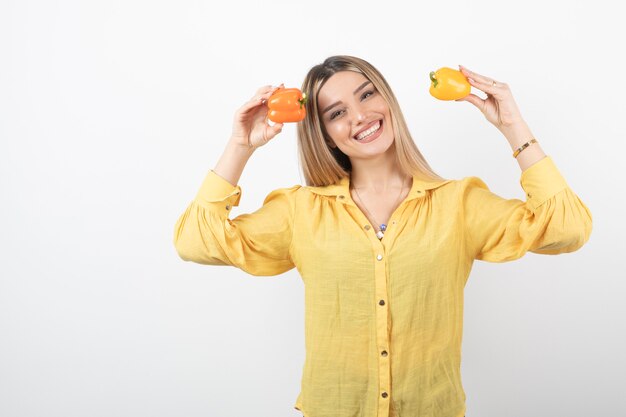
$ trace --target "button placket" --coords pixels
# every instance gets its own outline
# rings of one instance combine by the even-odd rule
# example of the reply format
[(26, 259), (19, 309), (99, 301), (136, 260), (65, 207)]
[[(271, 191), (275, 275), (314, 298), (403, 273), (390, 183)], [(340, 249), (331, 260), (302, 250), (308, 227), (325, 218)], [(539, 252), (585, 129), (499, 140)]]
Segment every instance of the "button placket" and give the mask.
[(381, 242), (376, 239), (378, 241), (373, 241), (373, 247), (376, 260), (374, 265), (375, 273), (375, 285), (376, 299), (378, 304), (376, 309), (377, 343), (379, 347), (379, 356), (378, 360), (379, 372), (379, 392), (383, 401), (379, 401), (379, 415), (386, 415), (389, 405), (388, 401), (390, 385), (390, 368), (388, 324), (389, 309), (386, 300), (388, 296), (387, 289), (386, 266), (385, 249)]
[[(391, 379), (389, 347), (389, 309), (386, 301), (388, 296), (387, 289), (387, 280), (385, 256), (386, 252), (385, 247), (381, 241), (374, 235), (372, 226), (367, 222), (367, 218), (363, 212), (359, 210), (359, 215), (363, 222), (360, 226), (366, 231), (373, 249), (374, 263), (374, 281), (376, 298), (375, 299), (377, 304), (375, 318), (377, 346), (380, 346), (378, 362), (379, 370), (379, 392), (383, 400), (379, 402), (379, 415), (387, 415), (389, 408), (389, 395), (391, 383)], [(346, 195), (340, 194), (336, 196), (336, 201), (353, 206), (357, 209), (360, 209)], [(395, 226), (398, 222), (396, 218), (390, 220), (390, 224)]]

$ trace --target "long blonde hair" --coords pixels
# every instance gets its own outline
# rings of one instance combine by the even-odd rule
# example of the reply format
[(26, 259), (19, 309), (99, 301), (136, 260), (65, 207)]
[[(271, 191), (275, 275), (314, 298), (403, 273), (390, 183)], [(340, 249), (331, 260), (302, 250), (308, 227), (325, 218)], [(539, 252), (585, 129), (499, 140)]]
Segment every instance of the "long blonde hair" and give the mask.
[(340, 179), (350, 175), (352, 168), (349, 158), (337, 147), (329, 147), (330, 139), (319, 117), (318, 102), (318, 93), (327, 80), (337, 72), (346, 70), (357, 72), (365, 76), (374, 85), (389, 106), (393, 131), (395, 135), (396, 161), (404, 175), (415, 175), (427, 180), (446, 180), (434, 172), (422, 155), (413, 140), (395, 96), (382, 74), (368, 62), (356, 57), (344, 55), (330, 56), (321, 63), (311, 68), (306, 76), (301, 89), (308, 96), (305, 119), (297, 124), (297, 132), (298, 152), (307, 186), (324, 186), (336, 183)]

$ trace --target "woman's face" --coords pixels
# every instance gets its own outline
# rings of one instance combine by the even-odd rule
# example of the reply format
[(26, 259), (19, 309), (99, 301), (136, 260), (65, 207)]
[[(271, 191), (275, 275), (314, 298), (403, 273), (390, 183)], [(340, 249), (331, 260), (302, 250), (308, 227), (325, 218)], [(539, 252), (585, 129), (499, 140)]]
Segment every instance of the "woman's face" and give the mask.
[(318, 108), (320, 112), (320, 118), (328, 134), (336, 146), (345, 154), (352, 158), (364, 158), (385, 153), (390, 147), (394, 140), (394, 134), (391, 124), (389, 107), (381, 95), (370, 81), (362, 74), (352, 71), (340, 71), (331, 76), (318, 92)]

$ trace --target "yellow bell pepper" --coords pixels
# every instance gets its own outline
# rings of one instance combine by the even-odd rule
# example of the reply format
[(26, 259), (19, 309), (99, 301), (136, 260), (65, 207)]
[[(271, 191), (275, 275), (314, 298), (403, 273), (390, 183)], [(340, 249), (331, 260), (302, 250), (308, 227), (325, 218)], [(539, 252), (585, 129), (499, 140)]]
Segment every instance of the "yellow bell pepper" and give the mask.
[(434, 97), (441, 100), (457, 100), (470, 94), (471, 86), (466, 77), (459, 71), (447, 67), (443, 67), (434, 72), (430, 72), (431, 85), (429, 92)]

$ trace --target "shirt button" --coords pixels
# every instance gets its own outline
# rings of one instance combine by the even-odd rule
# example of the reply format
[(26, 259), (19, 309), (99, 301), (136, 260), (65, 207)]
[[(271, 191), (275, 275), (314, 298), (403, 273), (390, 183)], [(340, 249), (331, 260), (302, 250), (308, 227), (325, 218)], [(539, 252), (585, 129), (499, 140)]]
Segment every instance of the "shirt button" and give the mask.
[(377, 255), (377, 260), (379, 260), (379, 261), (383, 259), (383, 256), (380, 254)]
[(416, 193), (420, 194), (423, 192), (421, 190), (417, 190)]
[(531, 198), (531, 194), (529, 193), (526, 195), (530, 198)]
[(384, 304), (385, 306), (385, 301), (381, 299), (379, 302), (379, 305), (383, 306)]
[(346, 197), (343, 195), (339, 195), (338, 198), (343, 199)]
[(384, 398), (387, 398), (388, 396), (387, 392), (384, 392), (380, 395)]
[(226, 210), (228, 210), (232, 207), (230, 205), (226, 205), (225, 209), (226, 207)]
[(364, 226), (365, 230), (369, 230), (371, 228), (370, 225), (366, 225)]
[(381, 353), (382, 356), (385, 357), (388, 355), (388, 354), (386, 350), (383, 350)]

